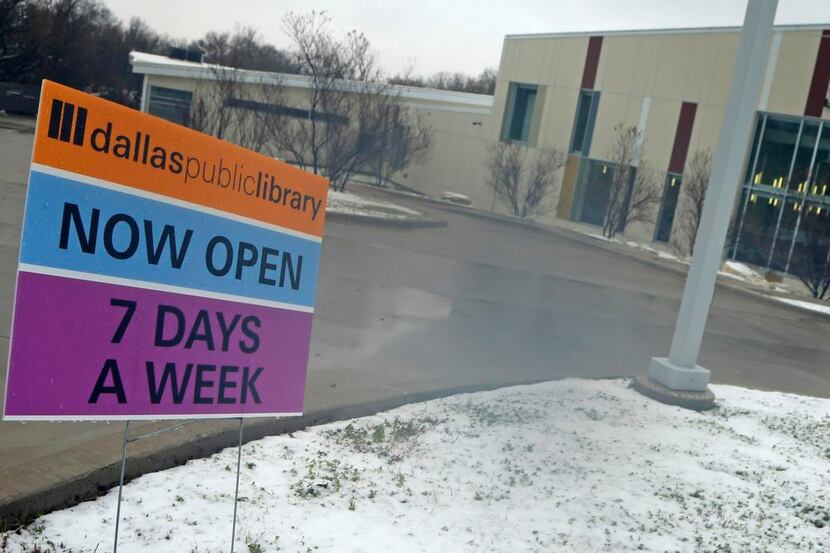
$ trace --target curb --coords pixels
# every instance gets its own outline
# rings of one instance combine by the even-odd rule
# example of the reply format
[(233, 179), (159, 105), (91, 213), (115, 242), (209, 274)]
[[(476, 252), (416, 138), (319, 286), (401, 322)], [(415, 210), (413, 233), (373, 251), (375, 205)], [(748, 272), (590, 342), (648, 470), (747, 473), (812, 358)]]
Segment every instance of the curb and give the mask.
[(447, 222), (442, 220), (430, 218), (385, 218), (375, 217), (370, 215), (332, 212), (327, 212), (326, 215), (327, 220), (343, 222), (354, 222), (402, 228), (422, 228), (443, 227), (447, 226)]
[[(534, 379), (491, 384), (469, 385), (415, 392), (358, 404), (333, 407), (309, 412), (301, 416), (272, 419), (254, 419), (244, 425), (243, 444), (273, 435), (280, 435), (303, 430), (312, 426), (372, 415), (409, 404), (438, 399), (458, 394), (488, 391), (506, 387), (539, 383), (550, 379)], [(28, 493), (9, 498), (0, 504), (0, 531), (6, 531), (27, 523), (38, 516), (56, 510), (73, 506), (101, 495), (118, 484), (120, 473), (120, 462), (116, 462), (92, 470), (56, 487), (38, 489)], [(128, 457), (125, 476), (125, 483), (144, 474), (163, 470), (184, 464), (191, 459), (203, 458), (237, 444), (238, 435), (235, 427), (217, 430), (202, 438), (162, 448), (145, 454)]]

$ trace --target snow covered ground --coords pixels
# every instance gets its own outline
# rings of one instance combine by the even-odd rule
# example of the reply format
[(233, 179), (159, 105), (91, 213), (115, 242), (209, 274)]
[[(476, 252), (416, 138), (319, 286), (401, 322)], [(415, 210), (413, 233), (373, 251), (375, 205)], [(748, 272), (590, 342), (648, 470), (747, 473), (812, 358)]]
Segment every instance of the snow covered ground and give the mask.
[[(704, 414), (658, 404), (629, 389), (627, 380), (568, 380), (447, 398), (404, 407), (380, 415), (312, 428), (293, 435), (267, 438), (244, 446), (237, 551), (366, 552), (559, 552), (771, 552), (826, 551), (830, 546), (830, 446), (830, 400), (713, 385), (720, 407)], [(137, 479), (124, 488), (120, 552), (228, 551), (236, 455), (233, 447), (211, 457)], [(0, 536), (1, 551), (110, 551), (117, 489), (99, 499), (41, 517), (25, 529)]]
[(367, 216), (382, 219), (403, 219), (424, 218), (424, 213), (411, 209), (387, 201), (366, 198), (355, 194), (329, 190), (326, 211), (330, 213)]
[(814, 311), (830, 315), (830, 304), (826, 304), (824, 305), (812, 302), (798, 300), (786, 298), (776, 297), (775, 299), (779, 301), (805, 309)]

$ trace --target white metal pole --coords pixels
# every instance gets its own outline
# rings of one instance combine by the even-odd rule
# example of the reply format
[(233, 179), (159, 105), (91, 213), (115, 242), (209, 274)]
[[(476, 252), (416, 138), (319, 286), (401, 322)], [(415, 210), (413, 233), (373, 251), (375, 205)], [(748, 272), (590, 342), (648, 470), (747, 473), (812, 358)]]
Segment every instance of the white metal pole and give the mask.
[(696, 365), (719, 268), (722, 261), (724, 244), (746, 154), (749, 148), (750, 134), (769, 55), (778, 0), (748, 0), (744, 23), (736, 58), (731, 88), (726, 105), (703, 211), (671, 346), (669, 358), (652, 358), (649, 377), (672, 390), (706, 391), (709, 380), (709, 371)]
[(239, 419), (238, 434), (238, 451), (236, 481), (235, 487), (234, 504), (232, 524), (232, 535), (231, 540), (230, 553), (234, 553), (235, 543), (235, 533), (237, 516), (238, 496), (241, 465), (242, 442), (243, 436), (243, 426), (244, 418), (240, 417)]
[(125, 470), (127, 455), (128, 438), (130, 422), (128, 419), (125, 424), (122, 453), (122, 461), (120, 471), (119, 486), (117, 502), (117, 507), (115, 525), (113, 543), (113, 553), (117, 553), (120, 521), (120, 515), (122, 499), (122, 494), (125, 476)]

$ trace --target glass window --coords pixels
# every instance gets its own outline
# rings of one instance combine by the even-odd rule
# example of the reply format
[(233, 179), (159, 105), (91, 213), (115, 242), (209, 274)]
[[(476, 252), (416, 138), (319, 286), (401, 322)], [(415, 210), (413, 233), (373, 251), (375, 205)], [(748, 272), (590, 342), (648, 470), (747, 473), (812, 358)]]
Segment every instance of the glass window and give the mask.
[(589, 169), (586, 175), (584, 200), (580, 220), (587, 223), (601, 226), (603, 223), (611, 184), (612, 170), (611, 164), (600, 161), (589, 160)]
[(537, 86), (511, 83), (511, 89), (508, 99), (508, 107), (505, 128), (503, 134), (503, 139), (511, 141), (523, 142), (527, 143), (530, 138), (530, 133), (532, 124), (537, 93)]
[(756, 154), (760, 137), (764, 127), (766, 114), (760, 112), (757, 117), (754, 133), (754, 136), (751, 148), (747, 157), (748, 159), (744, 180), (744, 184), (752, 182), (753, 170), (753, 165), (756, 158)]
[(670, 173), (667, 174), (655, 235), (655, 241), (662, 242), (668, 242), (670, 238), (673, 222), (675, 215), (681, 184), (681, 179), (680, 175)]
[(783, 201), (780, 197), (755, 190), (750, 192), (750, 196), (744, 216), (737, 251), (735, 257), (739, 260), (760, 266), (765, 267), (767, 263), (781, 201)]
[(789, 198), (783, 206), (780, 224), (777, 235), (772, 257), (770, 261), (770, 268), (779, 271), (785, 271), (793, 238), (798, 221), (798, 216), (801, 210), (801, 200), (797, 198)]
[(789, 173), (800, 125), (798, 121), (777, 118), (768, 115), (755, 168), (755, 173), (752, 178), (752, 185), (765, 185), (777, 188), (786, 188), (785, 182)]
[(828, 246), (830, 246), (830, 210), (826, 207), (808, 201), (802, 209), (800, 225), (797, 232), (792, 256), (789, 267), (789, 272), (795, 274), (804, 274), (807, 278), (823, 271), (828, 259)]
[(792, 175), (789, 184), (789, 189), (796, 192), (801, 192), (806, 190), (807, 186), (807, 182), (810, 175), (810, 166), (815, 148), (816, 140), (818, 135), (819, 123), (812, 121), (804, 121), (796, 152)]
[(818, 196), (830, 197), (830, 122), (825, 121), (822, 128), (821, 135), (813, 169), (812, 182), (809, 192), (811, 195)]
[(191, 92), (152, 86), (150, 90), (148, 108), (149, 113), (178, 124), (189, 126), (192, 97)]
[(573, 153), (577, 153), (585, 156), (589, 155), (590, 148), (600, 93), (596, 91), (581, 91), (577, 107), (570, 150)]

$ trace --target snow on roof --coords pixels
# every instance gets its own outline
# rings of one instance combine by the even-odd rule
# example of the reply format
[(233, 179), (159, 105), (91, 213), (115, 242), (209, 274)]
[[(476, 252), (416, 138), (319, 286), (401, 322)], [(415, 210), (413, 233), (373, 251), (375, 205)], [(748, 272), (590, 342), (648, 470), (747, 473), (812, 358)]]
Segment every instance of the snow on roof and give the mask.
[[(217, 70), (230, 69), (226, 67), (171, 58), (159, 55), (135, 51), (129, 54), (134, 73), (143, 74), (207, 80), (216, 79)], [(487, 95), (400, 85), (391, 85), (392, 89), (404, 99), (448, 103), (466, 107), (483, 109), (488, 112), (493, 104), (493, 96)], [(281, 85), (294, 88), (310, 88), (311, 79), (303, 75), (247, 70), (239, 70), (238, 75), (242, 82)], [(353, 81), (342, 81), (344, 88), (357, 87)]]

